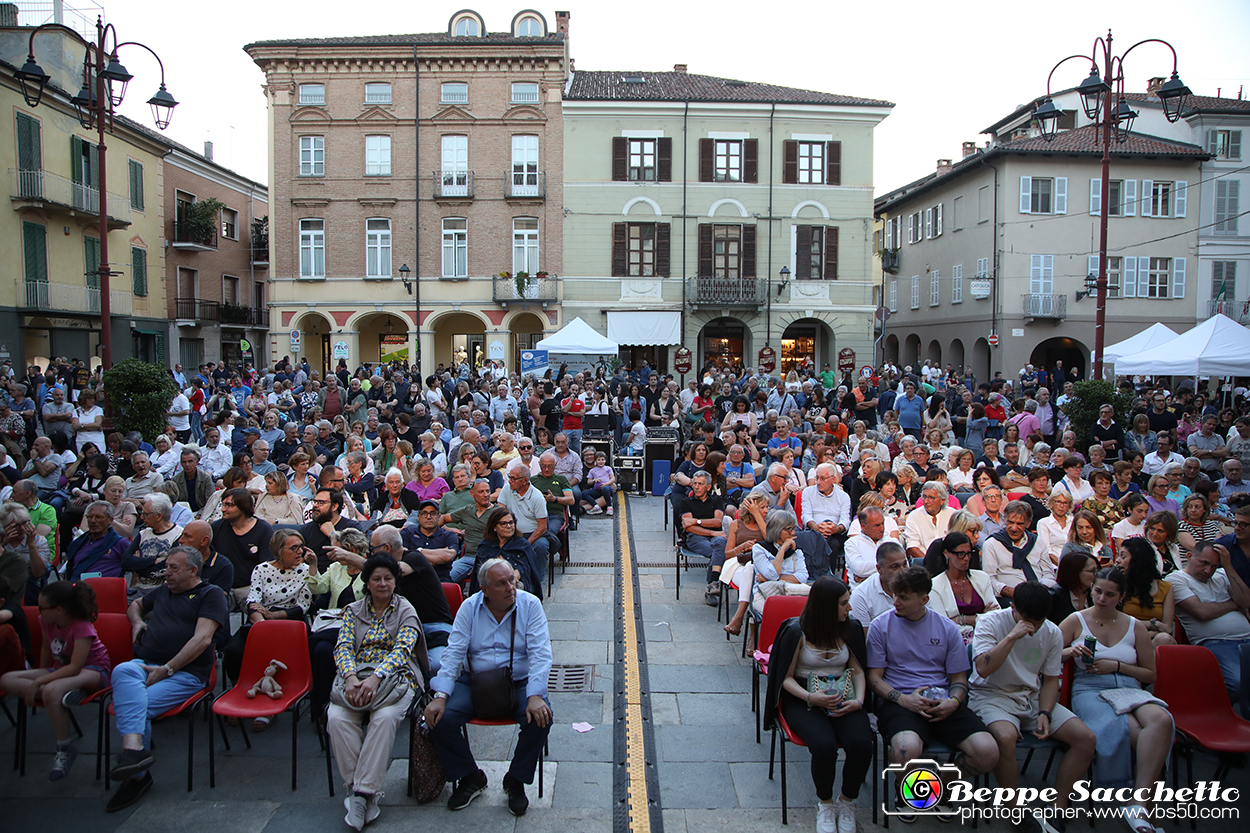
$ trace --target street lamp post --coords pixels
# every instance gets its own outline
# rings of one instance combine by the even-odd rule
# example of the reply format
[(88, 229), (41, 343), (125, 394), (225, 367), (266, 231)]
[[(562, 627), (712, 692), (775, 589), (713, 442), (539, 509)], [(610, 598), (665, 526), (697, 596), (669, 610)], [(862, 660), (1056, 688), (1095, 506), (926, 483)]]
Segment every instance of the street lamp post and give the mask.
[(402, 283), (409, 294), (413, 294), (413, 287), (416, 286), (415, 307), (416, 312), (415, 325), (415, 345), (412, 366), (416, 368), (416, 372), (419, 378), (421, 365), (420, 323), (421, 309), (419, 278), (416, 282), (411, 279), (411, 270), (405, 262), (399, 269)]
[[(1058, 62), (1051, 70), (1047, 82), (1047, 98), (1033, 110), (1043, 137), (1048, 143), (1054, 139), (1063, 110), (1053, 103), (1050, 92), (1051, 78), (1059, 66), (1073, 59), (1089, 61), (1091, 74), (1077, 87), (1085, 115), (1101, 128), (1102, 165), (1099, 249), (1099, 267), (1095, 287), (1096, 295), (1095, 350), (1091, 378), (1102, 379), (1108, 265), (1107, 242), (1110, 207), (1110, 150), (1113, 135), (1118, 143), (1126, 142), (1137, 114), (1128, 105), (1124, 97), (1123, 61), (1133, 49), (1147, 43), (1161, 43), (1172, 52), (1173, 68), (1170, 79), (1157, 90), (1167, 121), (1174, 123), (1178, 121), (1190, 91), (1178, 77), (1176, 51), (1169, 42), (1159, 39), (1146, 39), (1132, 45), (1119, 56), (1112, 56), (1112, 35), (1110, 29), (1105, 38), (1097, 37), (1090, 55), (1071, 55)], [(1102, 76), (1098, 75), (1100, 59), (1102, 63)], [(1150, 195), (1142, 194), (1141, 199), (1150, 199)]]
[[(118, 43), (115, 27), (98, 18), (96, 43), (87, 43), (83, 64), (83, 86), (70, 102), (74, 107), (77, 119), (84, 129), (96, 129), (98, 136), (98, 209), (100, 244), (99, 283), (101, 327), (101, 368), (106, 371), (113, 365), (111, 326), (110, 278), (121, 273), (111, 271), (109, 260), (107, 166), (105, 131), (113, 132), (115, 109), (122, 103), (128, 83), (133, 77), (119, 61), (118, 50), (127, 46), (140, 46), (155, 57), (161, 69), (161, 86), (149, 101), (157, 127), (162, 130), (168, 128), (173, 108), (178, 103), (166, 89), (163, 63), (151, 48), (139, 42)], [(34, 29), (29, 36), (27, 62), (13, 74), (20, 84), (25, 102), (33, 108), (38, 106), (50, 77), (36, 62), (33, 45), (35, 35), (41, 30), (56, 24), (45, 24)]]

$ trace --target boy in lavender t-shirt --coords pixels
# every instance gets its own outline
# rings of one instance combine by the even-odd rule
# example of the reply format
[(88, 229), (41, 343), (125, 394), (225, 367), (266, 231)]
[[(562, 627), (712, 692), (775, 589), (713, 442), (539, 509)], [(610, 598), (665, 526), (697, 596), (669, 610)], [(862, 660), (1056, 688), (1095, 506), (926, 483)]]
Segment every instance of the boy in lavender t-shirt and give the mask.
[(878, 699), (877, 711), (879, 732), (889, 740), (891, 763), (905, 763), (922, 755), (924, 745), (932, 738), (962, 750), (955, 761), (966, 777), (993, 769), (999, 759), (998, 745), (983, 723), (967, 705), (969, 660), (959, 628), (948, 618), (926, 608), (932, 583), (927, 570), (914, 566), (898, 573), (892, 581), (895, 608), (874, 618), (867, 632), (868, 682)]

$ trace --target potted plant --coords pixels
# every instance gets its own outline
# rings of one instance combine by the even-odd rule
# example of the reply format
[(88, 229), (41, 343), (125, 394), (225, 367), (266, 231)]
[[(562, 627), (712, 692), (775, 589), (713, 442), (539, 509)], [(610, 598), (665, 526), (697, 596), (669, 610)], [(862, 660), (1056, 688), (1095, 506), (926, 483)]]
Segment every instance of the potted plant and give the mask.
[(260, 218), (253, 219), (251, 225), (251, 232), (252, 260), (259, 262), (268, 262), (269, 230), (269, 219), (267, 215)]
[(890, 248), (882, 247), (877, 253), (881, 259), (883, 270), (892, 272), (899, 268), (898, 247)]
[(522, 270), (515, 273), (514, 277), (516, 293), (518, 298), (522, 298), (526, 297), (526, 292), (529, 286), (529, 276), (528, 272)]
[(205, 245), (214, 245), (216, 238), (219, 213), (225, 205), (215, 198), (207, 198), (193, 203), (187, 210), (183, 222), (186, 235), (188, 241)]

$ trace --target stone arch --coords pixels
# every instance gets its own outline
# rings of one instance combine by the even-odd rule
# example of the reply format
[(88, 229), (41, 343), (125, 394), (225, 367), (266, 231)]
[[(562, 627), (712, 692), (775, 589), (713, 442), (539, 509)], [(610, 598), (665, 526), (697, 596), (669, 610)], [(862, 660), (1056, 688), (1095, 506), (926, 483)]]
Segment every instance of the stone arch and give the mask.
[(919, 370), (921, 345), (920, 337), (917, 334), (913, 333), (907, 335), (904, 344), (904, 349), (900, 363), (905, 367), (910, 366), (915, 370)]
[(819, 211), (823, 219), (827, 220), (831, 219), (830, 212), (824, 204), (815, 200), (806, 200), (797, 204), (792, 213), (792, 219), (799, 219), (801, 210), (808, 207), (814, 207)]
[(727, 197), (716, 201), (709, 207), (708, 218), (715, 218), (717, 213), (720, 208), (726, 205), (736, 207), (741, 218), (746, 218), (750, 217), (750, 213), (744, 204), (736, 199)]
[(932, 340), (929, 344), (924, 358), (928, 360), (933, 364), (940, 367), (942, 362), (942, 351), (940, 343), (936, 340)]
[(663, 212), (658, 202), (650, 197), (642, 196), (636, 196), (625, 203), (622, 211), (622, 215), (626, 216), (630, 215), (635, 206), (642, 204), (651, 207), (655, 216), (661, 216)]
[(962, 339), (953, 339), (947, 357), (948, 361), (956, 371), (957, 373), (961, 373), (966, 363), (966, 352)]
[(890, 334), (886, 336), (884, 344), (884, 360), (892, 363), (896, 365), (900, 364), (900, 356), (899, 352), (900, 348), (898, 336), (894, 334)]

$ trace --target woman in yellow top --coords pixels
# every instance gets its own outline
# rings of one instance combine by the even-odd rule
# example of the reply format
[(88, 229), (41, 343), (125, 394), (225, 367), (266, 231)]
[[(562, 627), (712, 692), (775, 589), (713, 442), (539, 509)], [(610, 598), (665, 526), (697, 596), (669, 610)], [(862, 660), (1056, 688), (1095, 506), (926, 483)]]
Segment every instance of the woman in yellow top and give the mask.
[(1117, 558), (1117, 565), (1126, 577), (1127, 590), (1120, 608), (1125, 613), (1144, 622), (1154, 646), (1177, 644), (1173, 636), (1175, 601), (1171, 583), (1162, 579), (1159, 573), (1154, 553), (1145, 539), (1134, 538), (1126, 540), (1120, 548)]

